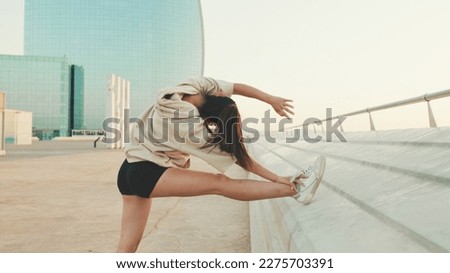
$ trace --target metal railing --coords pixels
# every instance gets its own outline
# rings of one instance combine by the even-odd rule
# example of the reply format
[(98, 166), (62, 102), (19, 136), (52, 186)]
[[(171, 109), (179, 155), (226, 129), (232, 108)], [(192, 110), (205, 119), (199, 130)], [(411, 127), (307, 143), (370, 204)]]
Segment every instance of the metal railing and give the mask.
[[(433, 93), (427, 93), (424, 95), (390, 103), (378, 106), (370, 107), (360, 110), (336, 116), (318, 121), (313, 121), (305, 123), (301, 125), (291, 127), (285, 129), (291, 129), (309, 125), (312, 124), (317, 125), (321, 125), (325, 122), (337, 119), (341, 119), (345, 117), (354, 116), (367, 113), (369, 115), (369, 119), (371, 131), (376, 131), (375, 126), (372, 117), (371, 113), (373, 112), (404, 106), (423, 102), (427, 102), (428, 109), (429, 127), (437, 127), (433, 112), (431, 108), (430, 101), (446, 97), (450, 97), (450, 89), (446, 90)], [(343, 132), (342, 122), (340, 125), (340, 130)]]

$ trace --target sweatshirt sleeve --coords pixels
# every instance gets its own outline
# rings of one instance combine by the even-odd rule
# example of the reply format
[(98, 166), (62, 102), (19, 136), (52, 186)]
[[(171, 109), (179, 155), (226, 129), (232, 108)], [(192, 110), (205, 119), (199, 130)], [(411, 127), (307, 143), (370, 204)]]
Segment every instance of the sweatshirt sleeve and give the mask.
[(181, 138), (185, 140), (179, 144), (178, 150), (185, 153), (195, 156), (203, 160), (208, 163), (215, 168), (223, 173), (230, 167), (235, 164), (236, 160), (235, 157), (228, 153), (220, 150), (220, 148), (212, 146), (210, 147), (205, 147), (205, 144), (207, 144), (208, 133), (206, 129), (203, 124), (198, 123), (190, 127), (192, 128), (185, 131)]
[(198, 78), (192, 78), (178, 85), (184, 87), (188, 86), (192, 87), (200, 92), (201, 94), (210, 95), (214, 94), (216, 92), (223, 92), (226, 96), (230, 97), (233, 93), (233, 83), (221, 80), (217, 80), (209, 77), (200, 77)]

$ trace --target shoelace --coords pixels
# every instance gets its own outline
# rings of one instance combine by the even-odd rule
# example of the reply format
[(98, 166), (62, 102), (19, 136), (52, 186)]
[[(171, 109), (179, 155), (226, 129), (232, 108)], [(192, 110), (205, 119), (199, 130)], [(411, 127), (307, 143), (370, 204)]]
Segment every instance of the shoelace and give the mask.
[[(307, 180), (308, 179), (312, 176), (310, 175), (315, 175), (316, 177), (316, 170), (310, 166), (310, 168), (309, 166), (307, 170), (308, 172), (308, 176)], [(300, 187), (300, 192), (303, 192), (313, 185), (315, 183), (309, 183), (309, 185), (307, 185), (304, 187)]]
[(303, 173), (304, 175), (309, 177), (314, 170), (312, 167), (313, 166), (309, 166), (306, 170), (303, 170)]

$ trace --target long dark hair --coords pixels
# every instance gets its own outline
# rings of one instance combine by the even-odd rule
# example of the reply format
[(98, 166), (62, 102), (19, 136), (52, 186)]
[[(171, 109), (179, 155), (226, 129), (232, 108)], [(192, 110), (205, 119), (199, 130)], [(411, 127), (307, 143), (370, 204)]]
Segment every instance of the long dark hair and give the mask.
[(204, 124), (211, 134), (207, 144), (206, 143), (205, 148), (219, 146), (220, 150), (232, 154), (237, 159), (237, 163), (242, 167), (247, 170), (249, 169), (251, 162), (250, 157), (243, 143), (243, 137), (241, 119), (236, 103), (229, 97), (205, 95), (202, 105), (199, 108), (200, 115), (205, 122)]

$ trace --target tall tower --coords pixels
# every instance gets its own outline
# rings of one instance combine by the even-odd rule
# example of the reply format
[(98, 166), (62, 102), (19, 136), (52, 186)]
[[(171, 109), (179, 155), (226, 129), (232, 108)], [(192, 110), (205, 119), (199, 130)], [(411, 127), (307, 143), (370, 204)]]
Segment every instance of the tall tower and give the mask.
[(68, 57), (69, 64), (81, 65), (84, 70), (84, 128), (89, 129), (100, 129), (106, 114), (107, 83), (109, 75), (116, 74), (131, 81), (131, 116), (137, 115), (155, 101), (157, 92), (161, 87), (175, 84), (186, 77), (203, 75), (203, 27), (200, 0), (94, 0), (25, 0), (24, 55)]

